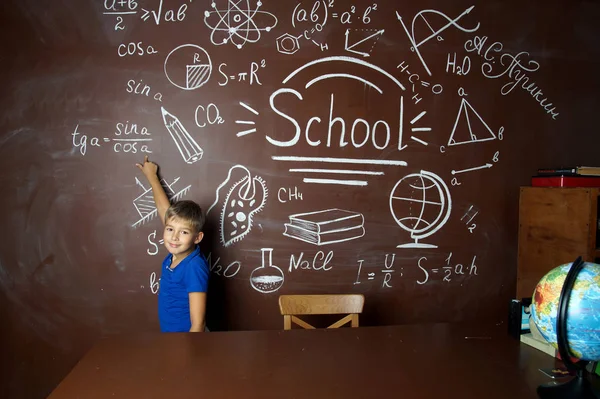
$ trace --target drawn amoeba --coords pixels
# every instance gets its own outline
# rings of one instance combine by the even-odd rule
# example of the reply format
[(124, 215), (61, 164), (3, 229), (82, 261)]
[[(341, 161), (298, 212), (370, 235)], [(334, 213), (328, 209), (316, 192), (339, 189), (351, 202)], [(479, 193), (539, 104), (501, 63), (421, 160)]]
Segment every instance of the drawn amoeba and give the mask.
[(238, 1), (227, 0), (227, 9), (218, 9), (216, 3), (212, 1), (211, 6), (214, 10), (205, 12), (204, 22), (208, 28), (212, 29), (211, 37), (211, 42), (215, 45), (221, 45), (230, 42), (240, 49), (247, 43), (256, 43), (261, 37), (261, 31), (268, 32), (277, 25), (277, 18), (271, 13), (264, 11), (258, 11), (263, 2), (257, 1), (255, 9), (251, 9), (250, 0), (236, 0)]

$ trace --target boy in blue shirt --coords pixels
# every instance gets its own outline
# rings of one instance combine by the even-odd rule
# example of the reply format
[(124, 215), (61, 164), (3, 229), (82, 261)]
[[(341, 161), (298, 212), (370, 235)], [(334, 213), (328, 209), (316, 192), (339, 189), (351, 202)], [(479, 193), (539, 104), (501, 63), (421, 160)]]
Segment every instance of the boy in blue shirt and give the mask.
[(205, 259), (199, 248), (199, 244), (203, 237), (204, 216), (199, 205), (192, 201), (179, 201), (171, 205), (157, 175), (158, 167), (155, 163), (149, 161), (146, 155), (143, 164), (135, 164), (144, 174), (151, 186), (158, 216), (165, 226), (163, 235), (164, 245), (169, 253), (162, 264), (161, 275), (158, 297), (158, 312), (161, 332), (203, 332), (205, 327), (206, 293), (208, 285), (209, 268)]

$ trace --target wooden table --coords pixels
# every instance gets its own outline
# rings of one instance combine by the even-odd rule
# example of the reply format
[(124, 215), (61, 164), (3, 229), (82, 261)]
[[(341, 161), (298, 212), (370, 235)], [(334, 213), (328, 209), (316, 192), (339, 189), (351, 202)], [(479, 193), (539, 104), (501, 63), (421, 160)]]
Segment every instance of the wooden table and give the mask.
[(437, 398), (537, 398), (535, 390), (538, 385), (550, 381), (537, 368), (554, 366), (554, 359), (507, 336), (505, 326), (432, 324), (329, 330), (255, 331), (196, 334), (146, 334), (108, 337), (99, 341), (50, 395), (51, 399), (70, 398), (236, 398)]

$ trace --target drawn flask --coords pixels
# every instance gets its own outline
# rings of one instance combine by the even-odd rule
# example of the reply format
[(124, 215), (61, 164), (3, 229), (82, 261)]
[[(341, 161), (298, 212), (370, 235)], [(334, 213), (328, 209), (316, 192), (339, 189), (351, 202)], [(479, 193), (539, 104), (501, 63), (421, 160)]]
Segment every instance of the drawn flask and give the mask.
[(161, 109), (164, 123), (185, 162), (191, 164), (201, 159), (204, 152), (188, 132), (178, 118), (167, 111), (162, 106)]
[(264, 293), (269, 293), (277, 291), (283, 285), (284, 279), (284, 274), (280, 268), (272, 264), (272, 254), (273, 248), (262, 248), (262, 265), (254, 270), (251, 275), (250, 279), (252, 287), (258, 291)]

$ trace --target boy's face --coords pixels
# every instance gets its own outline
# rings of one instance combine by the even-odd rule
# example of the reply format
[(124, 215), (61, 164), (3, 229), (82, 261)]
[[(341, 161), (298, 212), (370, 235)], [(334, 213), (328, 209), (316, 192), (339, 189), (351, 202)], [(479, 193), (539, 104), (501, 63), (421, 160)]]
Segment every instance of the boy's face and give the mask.
[(203, 232), (195, 233), (194, 231), (189, 223), (175, 217), (171, 217), (166, 223), (163, 235), (164, 244), (168, 251), (173, 255), (175, 259), (183, 259), (193, 251), (196, 245), (203, 239)]

